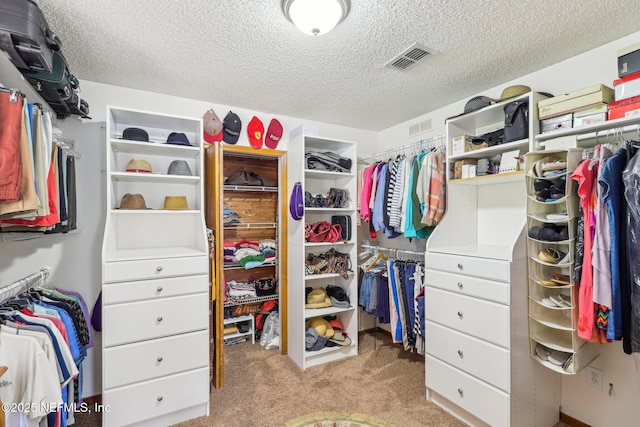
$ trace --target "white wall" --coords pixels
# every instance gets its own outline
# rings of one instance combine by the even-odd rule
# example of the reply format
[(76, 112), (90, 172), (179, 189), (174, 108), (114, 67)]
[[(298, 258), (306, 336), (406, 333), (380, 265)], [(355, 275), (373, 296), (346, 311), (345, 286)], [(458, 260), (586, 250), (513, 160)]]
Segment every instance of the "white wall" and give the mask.
[[(625, 426), (638, 425), (636, 405), (640, 402), (640, 391), (638, 377), (632, 357), (623, 353), (621, 342), (600, 345), (600, 356), (591, 365), (604, 371), (604, 390), (598, 390), (586, 385), (586, 372), (582, 371), (575, 375), (562, 375), (561, 408), (562, 412), (592, 426)], [(613, 87), (613, 82), (617, 77), (617, 68), (616, 55), (617, 50), (640, 42), (640, 32), (638, 32), (562, 62), (477, 94), (498, 98), (505, 87), (516, 84), (524, 84), (539, 92), (547, 92), (558, 95), (600, 83)], [(382, 151), (390, 146), (399, 146), (445, 133), (444, 119), (461, 113), (469, 97), (430, 113), (381, 131), (379, 135), (378, 151)], [(431, 118), (434, 128), (426, 133), (411, 138), (407, 137), (409, 126)], [(394, 247), (390, 240), (382, 246)], [(609, 384), (613, 385), (612, 392), (609, 396)], [(363, 235), (366, 230), (359, 230)]]
[[(90, 106), (92, 120), (67, 119), (57, 122), (63, 132), (63, 136), (76, 141), (76, 150), (83, 156), (77, 162), (78, 233), (66, 235), (50, 235), (29, 241), (11, 242), (0, 242), (0, 286), (10, 283), (38, 270), (45, 265), (54, 268), (50, 281), (55, 286), (80, 292), (91, 309), (101, 289), (101, 250), (105, 213), (105, 181), (106, 177), (105, 130), (106, 105), (110, 105), (192, 117), (202, 117), (207, 109), (213, 108), (222, 121), (230, 109), (238, 114), (243, 124), (243, 132), (238, 145), (248, 145), (246, 134), (246, 125), (254, 114), (261, 119), (266, 127), (274, 115), (227, 106), (118, 87), (87, 81), (81, 81), (82, 99), (87, 100)], [(290, 130), (302, 124), (311, 124), (319, 129), (319, 136), (357, 141), (360, 146), (374, 148), (378, 133), (317, 122), (311, 122), (291, 117), (277, 116), (284, 129), (284, 135), (277, 148), (286, 149)], [(84, 366), (85, 370), (84, 396), (101, 394), (101, 333), (94, 333), (96, 344), (89, 352)]]

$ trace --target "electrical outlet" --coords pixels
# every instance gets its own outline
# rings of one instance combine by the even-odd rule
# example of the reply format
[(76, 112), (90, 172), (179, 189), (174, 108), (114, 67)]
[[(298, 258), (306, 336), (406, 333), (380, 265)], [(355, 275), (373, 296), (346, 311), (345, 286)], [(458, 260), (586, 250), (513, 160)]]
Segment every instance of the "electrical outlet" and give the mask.
[(603, 370), (599, 369), (589, 366), (585, 369), (586, 375), (585, 379), (587, 384), (588, 385), (594, 388), (601, 390), (603, 389)]

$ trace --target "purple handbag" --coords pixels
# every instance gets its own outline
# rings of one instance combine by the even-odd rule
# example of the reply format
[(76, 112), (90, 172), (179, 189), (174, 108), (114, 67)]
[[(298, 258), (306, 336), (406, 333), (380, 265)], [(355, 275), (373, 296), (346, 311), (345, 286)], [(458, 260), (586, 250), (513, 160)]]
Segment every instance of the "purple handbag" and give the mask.
[(302, 219), (304, 212), (304, 203), (303, 196), (302, 187), (300, 182), (296, 182), (293, 187), (290, 200), (290, 205), (289, 207), (292, 218), (297, 221)]

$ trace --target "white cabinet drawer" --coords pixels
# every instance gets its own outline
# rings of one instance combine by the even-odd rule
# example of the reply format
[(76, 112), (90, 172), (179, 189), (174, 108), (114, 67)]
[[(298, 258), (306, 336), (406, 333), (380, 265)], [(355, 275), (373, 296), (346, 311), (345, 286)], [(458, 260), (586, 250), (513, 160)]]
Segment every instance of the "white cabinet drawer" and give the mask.
[(196, 257), (172, 258), (162, 258), (146, 260), (114, 262), (108, 262), (103, 264), (104, 272), (104, 282), (115, 282), (180, 276), (202, 274), (208, 274), (209, 268), (209, 260), (207, 256), (200, 256)]
[(209, 320), (209, 301), (208, 294), (196, 294), (156, 300), (103, 306), (103, 345), (106, 347), (200, 330), (207, 328)]
[(161, 416), (179, 410), (207, 402), (209, 398), (209, 367), (200, 369), (159, 379), (107, 391), (103, 395), (103, 403), (111, 408), (109, 412), (104, 414), (104, 426), (120, 426), (132, 424), (143, 420)]
[(486, 280), (460, 274), (449, 273), (431, 269), (425, 269), (425, 283), (430, 286), (470, 296), (489, 300), (504, 304), (510, 304), (510, 283)]
[(483, 382), (428, 355), (426, 355), (426, 379), (427, 387), (438, 393), (493, 427), (509, 426), (510, 420), (510, 396), (503, 392)]
[(433, 288), (426, 286), (425, 291), (425, 315), (426, 319), (507, 348), (510, 348), (510, 325), (509, 306), (469, 297)]
[(485, 258), (473, 257), (458, 255), (429, 252), (425, 258), (425, 268), (461, 274), (505, 282), (510, 282), (510, 262)]
[(199, 275), (151, 280), (124, 282), (105, 284), (102, 291), (102, 301), (104, 305), (145, 300), (151, 300), (161, 298), (207, 292), (209, 286), (208, 275)]
[(209, 344), (209, 334), (207, 330), (199, 332), (185, 334), (138, 343), (106, 348), (103, 353), (103, 367), (105, 374), (103, 379), (105, 390), (125, 385), (204, 367), (208, 366)]
[(426, 322), (425, 329), (425, 336), (429, 337), (426, 349), (427, 353), (491, 384), (508, 393), (510, 392), (510, 351), (444, 327), (431, 322)]

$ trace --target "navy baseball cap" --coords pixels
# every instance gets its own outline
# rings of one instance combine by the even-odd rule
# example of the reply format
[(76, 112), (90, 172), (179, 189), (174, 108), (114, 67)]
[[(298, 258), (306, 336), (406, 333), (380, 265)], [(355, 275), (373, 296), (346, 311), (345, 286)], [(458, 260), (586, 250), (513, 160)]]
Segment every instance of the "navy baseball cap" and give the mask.
[(236, 114), (231, 111), (229, 111), (225, 118), (223, 122), (223, 141), (230, 144), (236, 144), (239, 138), (242, 126), (241, 121), (237, 114)]

